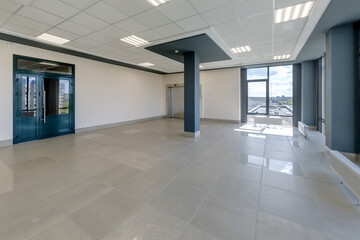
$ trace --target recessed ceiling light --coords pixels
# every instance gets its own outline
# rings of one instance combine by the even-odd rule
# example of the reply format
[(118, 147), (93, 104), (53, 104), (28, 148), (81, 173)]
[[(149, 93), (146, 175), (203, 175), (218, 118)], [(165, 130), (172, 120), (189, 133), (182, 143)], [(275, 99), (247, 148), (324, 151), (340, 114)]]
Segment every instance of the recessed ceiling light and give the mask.
[(156, 65), (148, 62), (145, 62), (143, 63), (138, 64), (139, 66), (146, 67), (150, 67)]
[(288, 7), (275, 10), (274, 21), (276, 23), (286, 22), (292, 20), (308, 17), (314, 5), (314, 1), (310, 1), (308, 2)]
[(134, 35), (132, 35), (121, 39), (120, 40), (133, 45), (137, 47), (149, 44), (149, 42)]
[(289, 59), (291, 55), (289, 54), (285, 55), (284, 53), (284, 55), (280, 55), (274, 56), (274, 60), (280, 60)]
[(64, 44), (70, 42), (70, 40), (69, 40), (55, 36), (48, 34), (44, 33), (36, 37), (39, 39), (53, 43), (60, 44)]
[(151, 5), (155, 6), (155, 7), (170, 1), (171, 0), (147, 0)]
[(251, 51), (251, 48), (248, 46), (244, 46), (240, 47), (233, 48), (230, 50), (234, 53), (238, 53), (247, 52)]

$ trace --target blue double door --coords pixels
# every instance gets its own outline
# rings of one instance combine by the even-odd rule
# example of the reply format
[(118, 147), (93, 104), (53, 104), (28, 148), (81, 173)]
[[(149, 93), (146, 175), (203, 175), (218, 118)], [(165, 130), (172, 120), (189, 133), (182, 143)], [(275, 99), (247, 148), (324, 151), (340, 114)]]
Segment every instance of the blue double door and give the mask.
[(27, 73), (23, 73), (17, 72), (14, 84), (14, 143), (17, 143), (46, 138), (67, 134), (74, 133), (74, 86), (72, 77), (55, 74)]

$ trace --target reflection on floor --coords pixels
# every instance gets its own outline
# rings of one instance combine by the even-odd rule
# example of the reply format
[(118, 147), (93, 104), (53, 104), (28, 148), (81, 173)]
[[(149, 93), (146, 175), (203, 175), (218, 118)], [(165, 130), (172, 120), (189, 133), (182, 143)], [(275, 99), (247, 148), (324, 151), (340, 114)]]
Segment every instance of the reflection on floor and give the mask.
[(241, 126), (233, 130), (236, 131), (248, 133), (257, 134), (261, 136), (262, 135), (269, 135), (284, 136), (288, 136), (290, 137), (294, 135), (294, 128), (291, 126), (279, 125), (281, 126), (275, 125), (271, 125), (259, 124), (255, 125), (251, 123), (247, 123), (247, 124)]
[(238, 125), (212, 122), (203, 122), (201, 128), (201, 137), (195, 140), (183, 137), (183, 120), (161, 120), (152, 121), (22, 144), (0, 149), (0, 239), (58, 240), (71, 239), (126, 239), (130, 240), (161, 239), (192, 239), (199, 240), (258, 239), (275, 240), (287, 239), (359, 239), (360, 229), (360, 212), (351, 193), (342, 185), (329, 167), (329, 156), (324, 150), (323, 139), (320, 134), (313, 131), (305, 141), (294, 128), (291, 137), (233, 130), (243, 128)]

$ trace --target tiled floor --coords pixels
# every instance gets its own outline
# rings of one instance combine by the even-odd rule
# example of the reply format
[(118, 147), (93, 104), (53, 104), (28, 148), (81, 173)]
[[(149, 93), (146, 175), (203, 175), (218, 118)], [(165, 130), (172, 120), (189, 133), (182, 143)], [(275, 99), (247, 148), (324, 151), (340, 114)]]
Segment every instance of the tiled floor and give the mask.
[(183, 240), (243, 240), (289, 240), (306, 239), (310, 240), (341, 239), (358, 240), (360, 235), (360, 209), (351, 193), (339, 181), (329, 166), (329, 156), (324, 150), (323, 139), (319, 133), (312, 132), (307, 141), (297, 134), (297, 129), (293, 130), (293, 136), (263, 135), (239, 130), (240, 125), (214, 122), (206, 122), (201, 124), (201, 137), (195, 140), (183, 137), (183, 120), (161, 120), (152, 121), (21, 144), (0, 148), (0, 239), (9, 240), (23, 239), (36, 240), (101, 240), (144, 240), (148, 239)]

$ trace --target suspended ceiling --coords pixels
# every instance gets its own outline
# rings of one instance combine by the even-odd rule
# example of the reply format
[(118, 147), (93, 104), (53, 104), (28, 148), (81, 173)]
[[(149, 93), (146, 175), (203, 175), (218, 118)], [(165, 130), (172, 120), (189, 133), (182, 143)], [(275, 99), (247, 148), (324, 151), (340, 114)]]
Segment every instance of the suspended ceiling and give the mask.
[[(36, 37), (45, 32), (71, 41), (61, 47), (83, 52), (105, 58), (135, 65), (145, 62), (156, 64), (148, 68), (167, 73), (183, 71), (183, 64), (152, 52), (144, 48), (200, 34), (206, 34), (231, 58), (230, 60), (213, 62), (202, 64), (206, 69), (277, 62), (273, 56), (290, 54), (290, 59), (294, 61), (329, 4), (331, 0), (317, 0), (309, 17), (281, 23), (274, 23), (274, 10), (306, 2), (310, 0), (173, 0), (165, 4), (155, 7), (145, 0), (0, 0), (0, 32), (38, 41)], [(135, 35), (148, 41), (150, 45), (136, 47), (119, 40), (130, 35)], [(235, 54), (229, 49), (243, 46), (250, 46), (251, 52)]]

